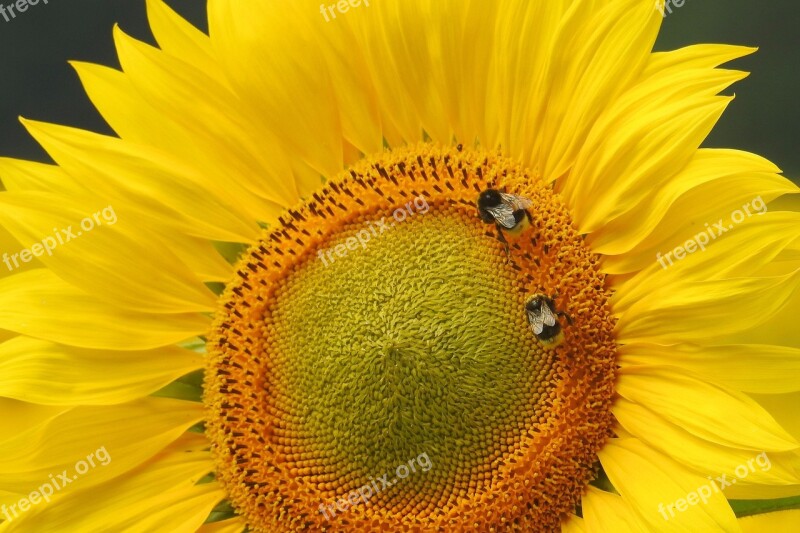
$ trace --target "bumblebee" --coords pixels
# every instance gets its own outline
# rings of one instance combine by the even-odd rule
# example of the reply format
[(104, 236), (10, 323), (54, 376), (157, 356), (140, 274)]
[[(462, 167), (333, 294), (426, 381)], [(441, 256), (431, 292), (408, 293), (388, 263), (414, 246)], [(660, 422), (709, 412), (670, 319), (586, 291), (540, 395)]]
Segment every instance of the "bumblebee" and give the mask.
[(567, 318), (568, 322), (572, 325), (572, 319), (565, 312), (557, 310), (553, 299), (543, 294), (538, 293), (533, 295), (526, 301), (525, 310), (530, 327), (532, 331), (540, 341), (548, 345), (556, 346), (562, 342), (564, 337), (562, 329), (558, 319), (559, 315)]
[(531, 224), (530, 214), (527, 210), (533, 206), (532, 202), (526, 198), (502, 192), (495, 189), (487, 189), (480, 193), (477, 202), (478, 213), (482, 221), (486, 223), (494, 223), (497, 230), (498, 239), (504, 246), (507, 257), (509, 253), (509, 245), (504, 233), (516, 237), (523, 233)]

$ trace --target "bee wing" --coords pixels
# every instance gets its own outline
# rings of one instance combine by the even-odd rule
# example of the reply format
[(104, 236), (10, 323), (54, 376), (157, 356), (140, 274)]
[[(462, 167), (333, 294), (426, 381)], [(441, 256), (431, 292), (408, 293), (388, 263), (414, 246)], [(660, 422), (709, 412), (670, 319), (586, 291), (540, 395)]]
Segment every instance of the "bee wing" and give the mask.
[(539, 312), (529, 311), (528, 309), (527, 314), (528, 320), (532, 330), (535, 335), (538, 335), (542, 333), (544, 326), (544, 319), (543, 315)]
[(556, 317), (548, 305), (542, 305), (542, 317), (543, 323), (549, 326), (554, 326), (556, 323)]
[(507, 229), (512, 229), (516, 224), (516, 220), (514, 216), (514, 210), (512, 206), (505, 204), (500, 204), (499, 206), (491, 207), (486, 209), (500, 225)]
[(505, 193), (500, 193), (503, 202), (510, 205), (514, 211), (519, 210), (524, 210), (533, 207), (532, 201), (524, 197)]

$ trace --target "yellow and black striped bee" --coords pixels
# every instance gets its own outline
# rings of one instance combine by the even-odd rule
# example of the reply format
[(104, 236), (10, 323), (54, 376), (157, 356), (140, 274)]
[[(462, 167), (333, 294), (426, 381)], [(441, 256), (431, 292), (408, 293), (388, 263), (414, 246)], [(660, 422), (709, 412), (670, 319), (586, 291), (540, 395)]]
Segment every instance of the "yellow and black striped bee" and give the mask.
[(505, 237), (504, 232), (515, 238), (522, 234), (531, 224), (530, 214), (527, 210), (534, 205), (529, 199), (519, 196), (502, 192), (495, 189), (488, 189), (481, 192), (477, 201), (478, 213), (482, 221), (486, 223), (494, 223), (497, 229), (498, 238), (503, 244), (508, 257), (509, 251), (509, 245)]
[(532, 331), (541, 342), (554, 346), (557, 346), (563, 341), (564, 337), (562, 329), (558, 319), (559, 316), (564, 316), (571, 325), (572, 323), (571, 317), (564, 312), (556, 309), (554, 299), (538, 292), (527, 299), (525, 309), (528, 321)]

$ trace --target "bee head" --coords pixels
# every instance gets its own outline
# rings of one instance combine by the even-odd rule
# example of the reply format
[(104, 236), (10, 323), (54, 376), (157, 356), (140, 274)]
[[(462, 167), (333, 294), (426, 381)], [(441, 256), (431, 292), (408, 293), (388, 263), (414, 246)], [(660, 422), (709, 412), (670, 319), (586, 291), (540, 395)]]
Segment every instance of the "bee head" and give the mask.
[(488, 223), (494, 222), (494, 217), (485, 209), (496, 207), (502, 203), (502, 198), (499, 191), (495, 189), (487, 189), (480, 193), (477, 202), (479, 215), (483, 222)]
[(527, 301), (525, 306), (526, 310), (533, 312), (541, 311), (544, 300), (543, 295), (539, 294), (535, 294), (530, 297)]

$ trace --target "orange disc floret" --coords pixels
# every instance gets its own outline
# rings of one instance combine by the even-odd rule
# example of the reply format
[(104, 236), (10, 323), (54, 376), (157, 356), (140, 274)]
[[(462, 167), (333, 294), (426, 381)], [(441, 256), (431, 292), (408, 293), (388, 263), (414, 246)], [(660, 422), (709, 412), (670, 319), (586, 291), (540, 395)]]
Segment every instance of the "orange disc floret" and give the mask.
[[(213, 443), (218, 475), (235, 508), (255, 531), (551, 531), (574, 510), (587, 483), (593, 478), (597, 452), (611, 434), (616, 348), (606, 285), (597, 260), (572, 225), (568, 211), (549, 187), (513, 162), (481, 151), (423, 145), (388, 152), (359, 163), (282, 217), (238, 262), (236, 279), (226, 288), (210, 339), (204, 401), (208, 407), (207, 431)], [(493, 226), (480, 221), (475, 204), (479, 192), (491, 187), (531, 199), (530, 227), (510, 243), (508, 258)], [(546, 293), (571, 319), (562, 323), (564, 341), (549, 346), (533, 335), (523, 308), (528, 296)]]

